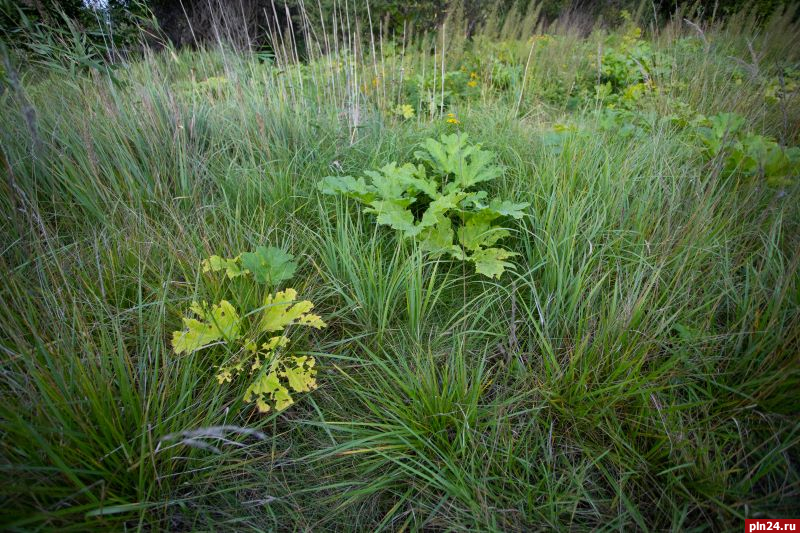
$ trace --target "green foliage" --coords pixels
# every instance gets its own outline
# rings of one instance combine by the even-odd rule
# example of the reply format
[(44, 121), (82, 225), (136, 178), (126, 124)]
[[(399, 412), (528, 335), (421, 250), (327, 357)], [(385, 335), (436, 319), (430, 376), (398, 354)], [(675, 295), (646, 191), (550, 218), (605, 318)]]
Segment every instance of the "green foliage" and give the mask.
[[(175, 354), (188, 354), (214, 346), (219, 346), (217, 358), (227, 353), (225, 361), (218, 365), (216, 377), (219, 384), (231, 383), (238, 376), (249, 376), (250, 382), (242, 399), (247, 403), (254, 401), (259, 412), (266, 413), (274, 407), (279, 412), (294, 403), (290, 391), (307, 392), (316, 388), (315, 358), (287, 353), (291, 339), (284, 333), (289, 326), (298, 325), (320, 329), (327, 326), (320, 316), (309, 312), (315, 307), (309, 300), (299, 301), (295, 289), (289, 288), (274, 294), (268, 293), (264, 296), (263, 305), (240, 315), (231, 303), (225, 300), (211, 306), (204, 302), (200, 304), (193, 302), (189, 310), (199, 318), (183, 317), (184, 329), (172, 333), (172, 346)], [(232, 259), (223, 259), (216, 255), (202, 261), (203, 272), (224, 272), (229, 279), (245, 276), (249, 280), (274, 286), (293, 277), (296, 267), (291, 255), (277, 248), (260, 246), (253, 253), (244, 253)], [(281, 335), (272, 335), (263, 343), (264, 337), (277, 332)]]
[(396, 230), (406, 239), (415, 239), (423, 250), (436, 256), (444, 254), (474, 263), (477, 272), (489, 277), (499, 278), (505, 270), (514, 266), (505, 260), (518, 254), (496, 246), (497, 242), (510, 234), (510, 230), (496, 222), (502, 218), (522, 219), (527, 203), (514, 203), (497, 199), (486, 202), (488, 194), (485, 190), (472, 190), (476, 185), (497, 179), (504, 170), (495, 163), (495, 154), (467, 141), (467, 134), (441, 135), (439, 140), (426, 138), (414, 155), (419, 164), (406, 163), (400, 166), (395, 162), (389, 163), (377, 171), (364, 171), (368, 180), (348, 176), (329, 176), (320, 181), (319, 190), (325, 194), (341, 194), (358, 200), (367, 205), (366, 211), (376, 215), (378, 224), (386, 225)]
[(0, 2), (0, 39), (11, 49), (17, 68), (27, 71), (35, 66), (68, 75), (82, 74), (93, 71), (101, 72), (118, 81), (114, 74), (114, 65), (108, 61), (119, 49), (136, 45), (141, 35), (141, 29), (147, 25), (143, 3), (120, 0), (109, 0), (103, 9), (93, 7), (79, 0), (63, 0), (56, 2), (44, 0), (33, 2)]
[(733, 113), (721, 113), (709, 117), (699, 116), (695, 119), (696, 135), (702, 144), (705, 155), (721, 164), (723, 174), (728, 176), (738, 174), (753, 178), (763, 178), (768, 185), (775, 187), (789, 186), (800, 174), (800, 147), (783, 148), (773, 138), (747, 132), (744, 117)]
[(242, 268), (250, 272), (256, 281), (274, 286), (278, 285), (282, 282), (292, 278), (298, 265), (293, 261), (293, 255), (275, 247), (270, 247), (258, 246), (254, 252), (249, 252), (241, 254), (241, 262)]
[(772, 104), (778, 104), (783, 103), (797, 96), (800, 91), (800, 65), (796, 66), (789, 66), (782, 68), (779, 72), (768, 81), (764, 90), (764, 96), (766, 101)]
[(201, 264), (203, 272), (217, 272), (224, 271), (229, 279), (250, 274), (254, 280), (260, 283), (276, 286), (282, 282), (292, 278), (297, 268), (297, 264), (293, 261), (294, 256), (279, 248), (260, 246), (253, 252), (245, 252), (234, 258), (225, 258), (215, 255), (203, 260)]
[(201, 261), (202, 270), (204, 273), (209, 272), (217, 272), (224, 271), (229, 279), (231, 279), (248, 274), (249, 270), (243, 269), (240, 263), (241, 256), (237, 256), (236, 258), (224, 258), (214, 255)]

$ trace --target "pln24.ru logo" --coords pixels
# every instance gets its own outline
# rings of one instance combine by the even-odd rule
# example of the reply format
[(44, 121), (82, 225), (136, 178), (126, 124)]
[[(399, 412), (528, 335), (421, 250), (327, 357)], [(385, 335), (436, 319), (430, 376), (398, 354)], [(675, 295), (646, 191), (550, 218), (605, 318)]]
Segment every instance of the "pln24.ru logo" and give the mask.
[(760, 531), (789, 532), (800, 531), (800, 519), (745, 519), (745, 532), (747, 533)]

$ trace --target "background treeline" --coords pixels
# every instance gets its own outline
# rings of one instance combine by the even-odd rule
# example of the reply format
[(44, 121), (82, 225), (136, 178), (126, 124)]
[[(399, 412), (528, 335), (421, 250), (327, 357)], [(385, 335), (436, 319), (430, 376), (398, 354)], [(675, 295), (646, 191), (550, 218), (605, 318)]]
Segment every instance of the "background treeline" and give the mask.
[[(323, 21), (337, 21), (340, 28), (368, 24), (372, 32), (390, 38), (409, 37), (434, 30), (448, 16), (457, 15), (470, 33), (491, 20), (521, 18), (533, 12), (545, 23), (568, 16), (572, 24), (583, 23), (587, 31), (599, 24), (617, 24), (623, 11), (635, 13), (640, 24), (646, 27), (663, 24), (679, 9), (700, 20), (718, 19), (745, 10), (757, 17), (764, 17), (791, 2), (786, 0), (720, 0), (713, 2), (681, 2), (674, 0), (656, 0), (649, 2), (634, 0), (597, 1), (593, 0), (428, 0), (421, 1), (361, 0), (346, 2), (337, 0), (54, 0), (0, 0), (0, 35), (6, 46), (39, 55), (52, 54), (60, 45), (80, 43), (90, 56), (90, 48), (100, 53), (129, 53), (145, 46), (162, 46), (168, 42), (178, 48), (222, 41), (241, 48), (270, 49), (272, 36), (291, 35), (298, 50), (304, 51), (307, 34), (330, 32)], [(365, 28), (349, 27), (350, 32), (365, 35)]]

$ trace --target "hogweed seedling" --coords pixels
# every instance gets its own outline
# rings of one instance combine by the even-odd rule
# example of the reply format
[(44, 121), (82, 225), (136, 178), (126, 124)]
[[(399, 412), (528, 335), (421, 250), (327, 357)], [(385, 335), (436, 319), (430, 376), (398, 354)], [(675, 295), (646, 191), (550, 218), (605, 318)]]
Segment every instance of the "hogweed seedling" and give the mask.
[[(259, 412), (265, 413), (273, 409), (280, 411), (295, 403), (291, 393), (309, 392), (317, 387), (315, 361), (314, 357), (293, 355), (290, 349), (291, 339), (286, 333), (290, 326), (301, 326), (319, 329), (327, 326), (320, 316), (312, 313), (313, 303), (307, 300), (299, 300), (295, 289), (289, 288), (273, 293), (267, 292), (260, 307), (241, 315), (227, 299), (211, 305), (206, 302), (193, 302), (190, 307), (191, 316), (182, 317), (184, 329), (172, 333), (172, 347), (176, 354), (187, 354), (215, 347), (229, 355), (224, 363), (217, 365), (216, 379), (219, 385), (228, 384), (241, 377), (250, 377), (251, 381), (242, 399), (247, 403), (254, 402)], [(297, 267), (292, 255), (273, 247), (258, 247), (255, 252), (244, 253), (234, 258), (210, 257), (201, 262), (203, 273), (223, 273), (230, 279), (246, 276), (254, 282), (275, 285), (292, 277)]]
[(497, 245), (500, 240), (510, 235), (510, 230), (497, 222), (504, 218), (520, 219), (529, 203), (515, 203), (498, 199), (487, 201), (488, 193), (484, 190), (474, 190), (477, 185), (496, 179), (502, 174), (503, 168), (495, 163), (495, 154), (467, 141), (467, 134), (442, 135), (439, 141), (427, 138), (415, 154), (418, 164), (406, 163), (400, 166), (394, 161), (375, 171), (364, 171), (366, 177), (340, 176), (328, 176), (319, 183), (319, 188), (323, 194), (341, 194), (355, 199), (368, 206), (367, 211), (376, 215), (378, 224), (387, 225), (400, 232), (404, 238), (416, 240), (422, 250), (437, 255), (448, 254), (454, 258), (471, 262), (475, 265), (476, 272), (489, 277), (499, 278), (507, 268), (514, 266), (506, 260), (518, 254)]

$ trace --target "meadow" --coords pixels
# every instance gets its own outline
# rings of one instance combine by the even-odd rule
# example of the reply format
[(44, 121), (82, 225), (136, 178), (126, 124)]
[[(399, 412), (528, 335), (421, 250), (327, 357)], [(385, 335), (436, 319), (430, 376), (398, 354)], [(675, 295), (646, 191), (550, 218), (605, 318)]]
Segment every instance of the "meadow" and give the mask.
[(0, 523), (5, 530), (345, 531), (741, 530), (747, 517), (798, 517), (800, 495), (800, 24), (792, 8), (759, 20), (744, 13), (709, 22), (682, 11), (656, 24), (641, 24), (639, 12), (597, 25), (572, 13), (545, 25), (535, 10), (490, 18), (467, 38), (466, 24), (455, 10), (435, 33), (390, 36), (345, 16), (293, 29), (306, 42), (276, 28), (272, 52), (242, 51), (226, 45), (144, 51), (143, 56), (96, 65), (74, 46), (26, 68), (5, 58), (0, 102), (0, 270)]

